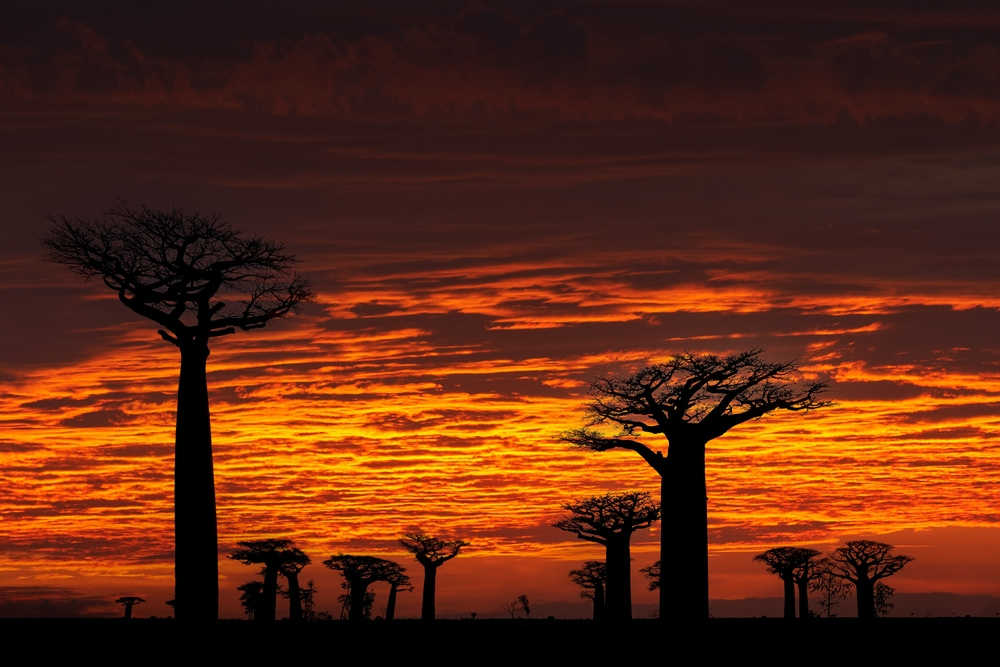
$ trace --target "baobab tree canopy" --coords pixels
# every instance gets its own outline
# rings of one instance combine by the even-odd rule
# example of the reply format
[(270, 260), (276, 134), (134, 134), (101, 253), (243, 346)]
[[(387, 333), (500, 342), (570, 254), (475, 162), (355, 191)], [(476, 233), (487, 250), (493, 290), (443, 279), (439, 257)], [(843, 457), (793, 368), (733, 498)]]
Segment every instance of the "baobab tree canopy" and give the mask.
[(454, 540), (444, 540), (421, 533), (411, 533), (405, 535), (400, 541), (401, 546), (412, 554), (424, 568), (424, 574), (421, 619), (426, 620), (433, 620), (435, 616), (436, 571), (444, 563), (456, 557), (462, 548), (470, 544), (466, 541), (458, 539)]
[(53, 220), (55, 227), (44, 240), (49, 258), (90, 280), (98, 276), (126, 307), (160, 326), (159, 336), (179, 348), (181, 359), (176, 418), (174, 499), (175, 505), (175, 596), (177, 621), (199, 626), (205, 634), (212, 633), (218, 617), (218, 548), (211, 435), (206, 368), (210, 338), (263, 327), (271, 320), (285, 316), (313, 296), (307, 281), (294, 272), (295, 260), (281, 245), (253, 236), (243, 236), (216, 215), (205, 216), (180, 210), (158, 211), (143, 206), (135, 210), (123, 201), (102, 220), (61, 217)]
[(875, 586), (881, 580), (897, 573), (908, 563), (915, 559), (909, 555), (893, 555), (894, 546), (889, 544), (867, 540), (848, 541), (845, 546), (837, 549), (828, 557), (829, 565), (835, 575), (855, 585), (859, 618), (872, 618), (876, 617), (875, 602)]
[[(625, 378), (600, 377), (592, 383), (588, 425), (562, 435), (563, 442), (598, 452), (619, 448), (637, 452), (661, 477), (661, 499), (664, 523), (661, 533), (661, 577), (686, 572), (685, 576), (660, 587), (660, 618), (708, 618), (708, 575), (707, 488), (705, 476), (705, 452), (707, 443), (739, 425), (777, 410), (807, 411), (830, 404), (818, 398), (827, 388), (826, 382), (815, 380), (798, 383), (798, 367), (792, 362), (771, 363), (762, 359), (759, 348), (728, 356), (682, 354), (671, 358), (666, 362), (645, 368)], [(654, 450), (640, 438), (646, 434), (657, 434), (667, 439), (667, 455)], [(597, 429), (603, 426), (612, 426), (612, 432)]]

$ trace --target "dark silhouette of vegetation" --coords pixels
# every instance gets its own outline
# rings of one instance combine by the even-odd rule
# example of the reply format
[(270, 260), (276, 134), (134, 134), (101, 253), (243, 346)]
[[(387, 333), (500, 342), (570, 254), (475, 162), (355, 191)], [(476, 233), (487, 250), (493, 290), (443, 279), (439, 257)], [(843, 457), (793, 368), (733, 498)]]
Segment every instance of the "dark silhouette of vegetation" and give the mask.
[(263, 598), (264, 582), (257, 580), (253, 580), (236, 587), (242, 593), (239, 599), (245, 614), (250, 622), (254, 620), (255, 613), (260, 606)]
[(394, 620), (394, 613), (398, 591), (412, 591), (413, 587), (411, 586), (409, 577), (404, 572), (406, 570), (397, 564), (393, 563), (397, 567), (395, 571), (389, 573), (385, 581), (390, 584), (390, 588), (385, 615), (385, 620), (390, 621)]
[[(875, 587), (882, 579), (894, 575), (914, 558), (904, 555), (893, 555), (893, 545), (867, 540), (848, 541), (845, 546), (837, 549), (829, 556), (830, 568), (835, 575), (854, 586), (859, 618), (869, 619), (877, 616)], [(887, 603), (888, 599), (883, 591), (883, 602)]]
[[(705, 455), (707, 444), (739, 425), (778, 410), (807, 411), (830, 404), (817, 398), (827, 389), (826, 382), (794, 383), (797, 366), (792, 362), (769, 363), (761, 359), (759, 348), (723, 358), (713, 355), (679, 355), (662, 364), (647, 367), (624, 379), (601, 377), (592, 383), (588, 426), (563, 434), (562, 441), (597, 452), (620, 448), (637, 452), (661, 477), (661, 500), (665, 517), (660, 546), (661, 574), (673, 578), (659, 587), (661, 619), (708, 618), (708, 530)], [(645, 433), (663, 436), (669, 445), (666, 457), (638, 439)], [(592, 428), (607, 425), (617, 426), (617, 433), (608, 434)]]
[(816, 561), (813, 578), (810, 584), (810, 590), (820, 593), (819, 605), (823, 610), (827, 618), (837, 616), (831, 612), (837, 602), (850, 596), (851, 588), (831, 569), (831, 561), (827, 558)]
[(572, 513), (570, 517), (556, 522), (555, 527), (565, 531), (575, 533), (580, 539), (604, 545), (606, 552), (606, 597), (605, 604), (606, 618), (610, 620), (631, 619), (630, 539), (635, 530), (647, 528), (660, 518), (660, 508), (652, 499), (650, 494), (642, 492), (610, 493), (601, 496), (595, 496), (580, 502), (563, 505), (564, 509)]
[(144, 603), (146, 601), (142, 598), (137, 596), (124, 596), (115, 600), (115, 602), (124, 605), (124, 619), (131, 619), (133, 608), (136, 604)]
[[(291, 547), (291, 541), (284, 539), (265, 539), (267, 540), (242, 541), (237, 543), (243, 548), (233, 552), (229, 558), (247, 565), (262, 564), (263, 589), (254, 607), (253, 620), (266, 623), (274, 622), (276, 615), (276, 605), (278, 590), (278, 575), (296, 567), (301, 563), (302, 567), (309, 562), (309, 558), (297, 548)], [(293, 577), (297, 577), (297, 569)]]
[(364, 591), (363, 600), (356, 602), (356, 597), (352, 594), (349, 583), (345, 581), (341, 586), (347, 590), (346, 594), (339, 595), (338, 600), (341, 604), (340, 620), (359, 620), (368, 621), (372, 620), (372, 610), (376, 594), (372, 591)]
[(800, 605), (800, 618), (808, 618), (808, 583), (813, 578), (816, 559), (821, 553), (813, 549), (792, 547), (777, 547), (757, 555), (753, 560), (764, 563), (767, 567), (769, 572), (778, 576), (783, 581), (784, 597), (783, 614), (785, 618), (795, 618), (796, 613), (795, 596), (796, 583), (799, 585)]
[(63, 265), (88, 280), (98, 278), (116, 294), (123, 305), (160, 326), (159, 335), (180, 350), (180, 373), (177, 398), (175, 454), (175, 608), (177, 621), (213, 633), (218, 617), (218, 547), (206, 365), (211, 338), (263, 327), (272, 320), (286, 316), (314, 296), (307, 281), (294, 272), (295, 260), (282, 246), (253, 236), (244, 237), (216, 215), (206, 216), (175, 210), (167, 212), (142, 207), (135, 210), (124, 202), (108, 211), (106, 220), (88, 220), (63, 216), (51, 219), (55, 227), (44, 240), (49, 260)]
[(331, 569), (341, 572), (344, 579), (344, 586), (348, 592), (348, 599), (343, 607), (349, 612), (349, 621), (360, 621), (370, 617), (370, 610), (375, 596), (371, 592), (371, 600), (368, 600), (368, 586), (378, 581), (388, 581), (399, 578), (403, 570), (397, 563), (376, 557), (339, 554), (324, 561), (324, 565)]
[(420, 533), (412, 533), (404, 536), (400, 541), (403, 548), (413, 554), (416, 559), (424, 568), (424, 579), (423, 583), (421, 620), (435, 620), (435, 594), (437, 569), (446, 562), (456, 557), (462, 548), (470, 544), (463, 540), (443, 540)]
[(501, 604), (501, 608), (511, 615), (511, 619), (515, 619), (519, 610), (524, 613), (526, 619), (530, 617), (530, 602), (527, 596), (522, 594), (510, 602)]
[(661, 580), (661, 573), (660, 569), (661, 565), (661, 561), (656, 561), (655, 563), (645, 568), (640, 569), (641, 573), (650, 580), (648, 587), (648, 591), (655, 591), (660, 588)]
[(586, 561), (583, 568), (579, 570), (572, 570), (568, 573), (573, 582), (582, 588), (581, 596), (593, 601), (593, 619), (599, 621), (604, 619), (605, 601), (605, 590), (607, 574), (606, 565), (603, 561)]
[(881, 581), (875, 584), (873, 591), (873, 597), (874, 609), (877, 616), (888, 616), (894, 605), (889, 601), (896, 590)]
[(289, 621), (294, 622), (299, 622), (303, 620), (303, 611), (301, 590), (298, 580), (298, 575), (305, 566), (311, 563), (310, 557), (297, 548), (289, 548), (281, 553), (281, 557), (278, 566), (279, 573), (285, 577), (289, 589), (283, 594), (289, 599)]
[[(307, 622), (312, 621), (329, 620), (333, 619), (328, 612), (316, 612), (314, 609), (314, 601), (317, 590), (313, 580), (309, 580), (305, 587), (300, 587), (298, 592), (302, 611), (302, 620)], [(289, 594), (288, 591), (284, 591), (280, 594), (288, 598)]]

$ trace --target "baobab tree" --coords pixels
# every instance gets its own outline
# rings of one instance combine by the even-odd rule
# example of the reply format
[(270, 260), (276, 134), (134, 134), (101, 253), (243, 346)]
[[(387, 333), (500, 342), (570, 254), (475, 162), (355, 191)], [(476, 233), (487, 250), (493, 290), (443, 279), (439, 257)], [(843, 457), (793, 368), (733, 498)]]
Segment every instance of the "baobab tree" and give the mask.
[(793, 572), (793, 578), (798, 588), (799, 602), (799, 618), (811, 618), (808, 595), (812, 587), (813, 582), (822, 572), (824, 561), (820, 552), (813, 549), (802, 548), (800, 552), (800, 560)]
[(572, 515), (553, 524), (558, 529), (576, 534), (578, 538), (603, 545), (606, 552), (606, 617), (610, 620), (623, 620), (631, 618), (630, 539), (635, 531), (649, 527), (660, 518), (660, 508), (652, 499), (649, 493), (642, 492), (624, 492), (592, 497), (577, 503), (562, 505)]
[(605, 562), (599, 561), (586, 561), (582, 569), (569, 571), (569, 575), (574, 583), (582, 588), (581, 596), (593, 601), (593, 617), (596, 622), (604, 619), (605, 597), (605, 590), (607, 574)]
[(788, 547), (776, 547), (755, 556), (753, 560), (765, 564), (769, 572), (778, 576), (783, 583), (784, 597), (783, 614), (784, 618), (795, 618), (796, 613), (795, 596), (796, 583), (799, 583), (800, 606), (800, 618), (808, 618), (808, 583), (814, 572), (815, 559), (820, 555), (818, 551), (806, 548)]
[(406, 569), (394, 563), (395, 571), (389, 572), (385, 580), (390, 586), (386, 608), (385, 617), (386, 622), (394, 620), (394, 613), (398, 591), (402, 590), (407, 591), (412, 591), (409, 577), (404, 573)]
[(305, 566), (311, 563), (310, 557), (298, 548), (289, 548), (282, 552), (278, 568), (279, 574), (285, 578), (288, 586), (286, 594), (289, 600), (289, 622), (300, 622), (303, 618), (303, 608), (301, 594), (301, 590), (298, 579), (298, 575)]
[[(659, 587), (661, 619), (708, 618), (708, 515), (705, 457), (707, 444), (737, 426), (777, 410), (808, 411), (830, 404), (817, 398), (828, 388), (824, 381), (796, 384), (797, 367), (793, 362), (769, 363), (761, 359), (761, 350), (753, 349), (727, 357), (685, 354), (673, 357), (666, 362), (643, 369), (624, 379), (600, 377), (592, 383), (588, 425), (562, 435), (563, 442), (600, 452), (618, 448), (634, 451), (661, 477), (661, 503), (665, 514), (660, 547), (661, 575), (673, 578)], [(645, 434), (659, 435), (667, 439), (667, 455), (655, 450), (640, 439)], [(601, 426), (614, 426), (614, 433), (595, 429)]]
[(837, 549), (828, 557), (831, 571), (837, 576), (853, 585), (856, 593), (858, 617), (868, 619), (877, 617), (876, 609), (875, 587), (882, 579), (894, 575), (914, 558), (906, 555), (893, 555), (894, 546), (888, 544), (867, 540), (848, 541), (845, 546)]
[(245, 541), (237, 542), (242, 548), (233, 552), (229, 557), (246, 565), (262, 565), (263, 587), (259, 600), (256, 604), (253, 617), (255, 621), (269, 623), (276, 619), (276, 604), (278, 589), (278, 576), (283, 573), (284, 568), (294, 567), (293, 563), (300, 563), (304, 560), (303, 566), (309, 562), (309, 558), (301, 551), (291, 546), (291, 541), (286, 539), (267, 539), (263, 540)]
[(122, 305), (159, 326), (158, 334), (181, 353), (177, 398), (174, 471), (176, 619), (180, 622), (213, 633), (218, 616), (218, 549), (214, 478), (206, 367), (210, 340), (237, 332), (257, 329), (286, 316), (314, 297), (308, 282), (293, 271), (297, 260), (280, 245), (254, 236), (243, 236), (217, 215), (188, 214), (181, 210), (161, 211), (120, 203), (102, 220), (62, 217), (51, 219), (55, 226), (44, 240), (49, 260), (65, 266), (87, 280), (96, 278), (116, 293)]
[(401, 546), (412, 554), (424, 569), (421, 616), (422, 620), (435, 620), (435, 594), (437, 569), (446, 562), (456, 557), (462, 548), (470, 544), (463, 540), (443, 540), (420, 533), (412, 533), (404, 536), (400, 541)]
[(370, 609), (370, 604), (366, 604), (366, 597), (368, 593), (368, 586), (378, 581), (387, 581), (401, 573), (401, 567), (395, 562), (371, 556), (361, 556), (340, 554), (324, 561), (324, 565), (331, 569), (341, 572), (348, 590), (349, 600), (349, 620), (354, 621), (364, 620), (366, 607)]
[(124, 605), (124, 619), (131, 619), (134, 605), (146, 602), (143, 598), (136, 596), (124, 596), (115, 600), (115, 602)]

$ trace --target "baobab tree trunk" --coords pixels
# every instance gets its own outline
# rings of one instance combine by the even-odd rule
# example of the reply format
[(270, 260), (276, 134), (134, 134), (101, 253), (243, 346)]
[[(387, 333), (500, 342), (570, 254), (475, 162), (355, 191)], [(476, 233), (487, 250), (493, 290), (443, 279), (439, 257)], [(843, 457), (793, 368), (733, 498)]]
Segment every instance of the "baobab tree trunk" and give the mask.
[(127, 619), (131, 619), (132, 615), (132, 609), (133, 605), (131, 604), (125, 604), (124, 611), (124, 618)]
[(783, 617), (794, 619), (795, 617), (795, 588), (794, 581), (790, 575), (782, 578), (784, 591)]
[(802, 579), (797, 582), (799, 599), (799, 617), (805, 619), (810, 617), (808, 597), (808, 585), (809, 581), (806, 579)]
[(874, 588), (875, 582), (868, 580), (859, 580), (855, 585), (857, 600), (857, 612), (858, 618), (865, 619), (876, 618), (874, 599)]
[(356, 581), (352, 581), (350, 589), (350, 602), (351, 606), (349, 612), (349, 621), (361, 621), (365, 620), (365, 599), (367, 591), (367, 586), (363, 585)]
[(397, 592), (397, 584), (390, 584), (390, 590), (389, 592), (385, 615), (385, 620), (390, 621), (394, 619), (394, 610), (396, 602)]
[(421, 620), (435, 620), (435, 598), (436, 572), (437, 568), (432, 564), (426, 564), (424, 567), (424, 579), (422, 595), (422, 605)]
[[(705, 442), (675, 442), (671, 441), (662, 483), (662, 510), (663, 550), (661, 554), (661, 617), (674, 620), (689, 619), (707, 619), (709, 615), (708, 591), (708, 532), (707, 489), (705, 475)], [(671, 593), (665, 596), (666, 588)]]
[(285, 576), (288, 586), (289, 610), (289, 621), (294, 622), (298, 622), (302, 620), (302, 610), (300, 590), (296, 572), (286, 572)]
[(196, 341), (180, 345), (181, 365), (177, 399), (174, 484), (175, 504), (175, 583), (176, 617), (189, 631), (207, 635), (215, 633), (218, 616), (218, 549), (211, 433), (206, 367), (209, 351), (206, 341)]
[(606, 619), (614, 621), (625, 620), (630, 620), (632, 616), (630, 571), (630, 554), (629, 543), (630, 535), (620, 535), (618, 539), (609, 539), (606, 545), (606, 590), (605, 607)]
[(593, 594), (594, 610), (594, 621), (601, 621), (605, 619), (605, 588), (602, 584), (598, 583), (595, 586)]
[(265, 567), (262, 593), (259, 607), (255, 614), (255, 620), (266, 623), (274, 623), (276, 616), (278, 577), (278, 567), (276, 563), (266, 563)]

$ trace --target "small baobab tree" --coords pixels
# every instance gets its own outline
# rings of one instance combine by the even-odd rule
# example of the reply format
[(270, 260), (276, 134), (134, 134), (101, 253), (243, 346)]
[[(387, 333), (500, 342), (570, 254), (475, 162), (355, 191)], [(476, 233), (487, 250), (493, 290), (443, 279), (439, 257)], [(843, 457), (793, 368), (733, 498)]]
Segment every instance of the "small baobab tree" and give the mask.
[(210, 340), (261, 327), (286, 316), (314, 297), (308, 282), (295, 272), (296, 259), (280, 245), (254, 236), (244, 236), (216, 215), (189, 214), (181, 210), (161, 211), (121, 203), (100, 220), (64, 217), (51, 218), (54, 227), (44, 240), (48, 258), (89, 280), (96, 278), (113, 291), (124, 306), (159, 326), (159, 335), (180, 352), (180, 368), (177, 397), (174, 475), (175, 541), (175, 614), (177, 621), (206, 635), (214, 633), (218, 617), (218, 543), (207, 373)]
[(386, 622), (394, 620), (394, 612), (396, 604), (398, 591), (412, 591), (413, 587), (411, 586), (409, 577), (404, 573), (406, 569), (394, 563), (395, 569), (388, 572), (385, 580), (390, 586), (386, 608), (385, 617)]
[(229, 558), (247, 565), (262, 565), (263, 589), (254, 611), (253, 620), (266, 623), (275, 621), (278, 589), (278, 577), (286, 563), (305, 557), (307, 563), (309, 558), (296, 548), (290, 546), (292, 541), (285, 539), (266, 539), (238, 542), (241, 548), (233, 552)]
[(395, 562), (376, 557), (339, 554), (324, 561), (324, 565), (333, 570), (341, 572), (344, 579), (344, 584), (348, 591), (349, 600), (346, 605), (349, 611), (349, 620), (354, 621), (364, 620), (366, 616), (365, 609), (370, 609), (374, 596), (373, 592), (371, 601), (366, 598), (369, 594), (368, 587), (372, 584), (379, 581), (386, 581), (397, 576), (401, 571), (400, 566)]
[(778, 576), (783, 583), (784, 597), (783, 614), (784, 618), (795, 618), (796, 613), (795, 596), (796, 583), (799, 583), (800, 607), (800, 618), (808, 618), (808, 584), (814, 573), (816, 559), (821, 553), (812, 549), (795, 547), (776, 547), (755, 556), (753, 560), (765, 564), (769, 572)]
[(302, 569), (311, 563), (310, 557), (298, 548), (289, 548), (281, 553), (278, 568), (279, 574), (285, 578), (287, 583), (287, 590), (285, 594), (289, 601), (289, 621), (294, 622), (299, 622), (303, 620), (302, 590), (299, 584), (298, 576)]
[(602, 561), (586, 561), (582, 569), (569, 571), (569, 575), (574, 583), (582, 588), (581, 596), (593, 601), (593, 617), (596, 622), (604, 619), (605, 599), (605, 589), (607, 577), (606, 564)]
[[(735, 427), (778, 410), (807, 411), (830, 404), (817, 398), (828, 386), (821, 380), (796, 384), (797, 366), (792, 362), (770, 363), (763, 360), (759, 348), (726, 357), (684, 354), (641, 370), (625, 378), (600, 377), (592, 383), (588, 422), (585, 427), (565, 433), (561, 440), (575, 446), (600, 452), (618, 448), (636, 452), (661, 478), (661, 500), (664, 516), (660, 547), (661, 573), (673, 580), (660, 586), (660, 619), (708, 618), (708, 510), (705, 460), (707, 444)], [(669, 447), (665, 456), (640, 438), (647, 433), (665, 438)], [(613, 432), (599, 430), (603, 425), (615, 428)]]
[(606, 552), (606, 596), (605, 608), (608, 620), (623, 620), (631, 618), (630, 540), (635, 531), (649, 527), (660, 518), (660, 507), (652, 499), (649, 493), (641, 492), (624, 492), (595, 496), (577, 503), (564, 504), (562, 508), (572, 513), (570, 517), (555, 522), (554, 527), (576, 534), (578, 538), (603, 545)]
[(435, 620), (435, 598), (437, 569), (446, 562), (456, 557), (462, 548), (470, 544), (463, 540), (443, 540), (420, 533), (411, 533), (404, 536), (400, 541), (401, 546), (413, 555), (423, 567), (424, 573), (421, 616), (422, 620)]
[(881, 580), (897, 573), (908, 563), (915, 559), (908, 555), (893, 555), (894, 546), (888, 544), (867, 540), (848, 541), (845, 546), (836, 549), (829, 557), (830, 567), (834, 574), (854, 586), (857, 601), (858, 617), (868, 619), (877, 617), (875, 587)]
[(133, 608), (136, 604), (144, 603), (146, 600), (138, 596), (123, 596), (115, 600), (115, 602), (124, 605), (124, 619), (131, 619)]

